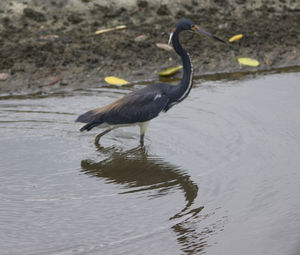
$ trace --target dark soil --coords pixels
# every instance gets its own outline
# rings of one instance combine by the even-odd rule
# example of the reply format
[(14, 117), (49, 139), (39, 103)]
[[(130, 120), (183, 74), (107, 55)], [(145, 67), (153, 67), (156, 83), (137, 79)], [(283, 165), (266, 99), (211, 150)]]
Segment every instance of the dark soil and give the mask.
[[(0, 81), (0, 93), (34, 92), (46, 88), (68, 87), (77, 88), (96, 85), (102, 82), (104, 76), (113, 75), (132, 81), (157, 78), (157, 72), (164, 68), (180, 64), (180, 60), (174, 52), (170, 52), (157, 48), (155, 44), (159, 42), (166, 43), (172, 26), (180, 19), (184, 17), (192, 20), (210, 32), (225, 40), (236, 34), (242, 33), (245, 37), (239, 42), (225, 45), (204, 36), (195, 35), (191, 33), (183, 33), (181, 37), (182, 44), (190, 53), (194, 66), (195, 75), (207, 73), (224, 72), (230, 72), (240, 70), (261, 70), (289, 66), (300, 65), (300, 9), (291, 9), (283, 7), (280, 11), (264, 5), (255, 11), (244, 9), (238, 15), (232, 13), (237, 4), (242, 6), (244, 1), (236, 1), (235, 5), (226, 6), (227, 1), (218, 1), (210, 8), (202, 8), (194, 1), (194, 6), (183, 4), (176, 12), (167, 5), (152, 6), (146, 1), (137, 1), (136, 6), (127, 9), (123, 7), (113, 6), (103, 6), (95, 3), (87, 12), (73, 11), (64, 11), (63, 1), (52, 1), (46, 6), (27, 5), (18, 16), (8, 9), (0, 12), (0, 73), (8, 73), (9, 77), (4, 81)], [(236, 56), (256, 58), (260, 63), (260, 67), (241, 67), (236, 60)], [(95, 35), (96, 30), (113, 27), (118, 25), (127, 25), (126, 29)], [(134, 40), (141, 35), (146, 35), (144, 40)], [(81, 0), (92, 5), (92, 1)]]

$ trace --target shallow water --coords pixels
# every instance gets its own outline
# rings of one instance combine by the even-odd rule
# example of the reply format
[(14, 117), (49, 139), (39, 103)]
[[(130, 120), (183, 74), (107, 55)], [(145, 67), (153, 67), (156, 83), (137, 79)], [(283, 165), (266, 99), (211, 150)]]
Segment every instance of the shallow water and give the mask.
[(251, 76), (208, 81), (198, 79), (189, 97), (166, 114), (162, 114), (150, 123), (146, 136), (144, 149), (138, 146), (139, 128), (133, 127), (118, 129), (104, 136), (98, 148), (92, 142), (97, 130), (82, 134), (78, 130), (81, 124), (73, 123), (78, 114), (110, 102), (138, 86), (119, 88), (98, 87), (74, 91), (57, 92), (52, 94), (15, 97), (3, 97), (0, 101), (0, 164), (0, 254), (193, 254), (288, 254), (295, 255), (300, 253), (300, 173), (299, 169), (300, 163), (300, 72)]

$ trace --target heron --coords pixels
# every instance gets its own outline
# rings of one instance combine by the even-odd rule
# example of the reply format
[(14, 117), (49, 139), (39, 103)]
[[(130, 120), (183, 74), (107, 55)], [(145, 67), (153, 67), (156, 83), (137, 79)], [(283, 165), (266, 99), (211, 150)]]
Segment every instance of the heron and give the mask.
[(140, 144), (144, 146), (144, 136), (150, 121), (162, 112), (166, 112), (175, 105), (182, 101), (188, 96), (193, 85), (193, 69), (189, 54), (181, 45), (179, 41), (179, 34), (183, 31), (190, 31), (200, 34), (204, 34), (216, 40), (224, 43), (223, 40), (211, 34), (195, 24), (191, 21), (186, 19), (181, 19), (172, 29), (169, 39), (169, 45), (171, 42), (176, 53), (181, 57), (183, 69), (183, 75), (181, 81), (176, 86), (165, 83), (160, 83), (152, 84), (140, 89), (127, 94), (121, 98), (105, 106), (88, 111), (77, 118), (76, 122), (86, 123), (80, 128), (80, 131), (90, 131), (93, 127), (106, 128), (106, 130), (95, 136), (95, 144), (99, 144), (99, 141), (102, 136), (115, 129), (120, 127), (136, 125), (140, 127)]

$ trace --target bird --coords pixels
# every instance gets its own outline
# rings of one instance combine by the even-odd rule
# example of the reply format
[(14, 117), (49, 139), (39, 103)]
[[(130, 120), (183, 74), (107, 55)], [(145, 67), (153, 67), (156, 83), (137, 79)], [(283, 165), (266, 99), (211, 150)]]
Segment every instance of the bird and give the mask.
[(182, 19), (172, 28), (169, 39), (169, 45), (171, 42), (176, 53), (181, 57), (183, 69), (183, 75), (181, 81), (176, 86), (165, 83), (160, 83), (152, 84), (138, 90), (128, 93), (121, 98), (105, 106), (88, 111), (78, 117), (75, 121), (78, 122), (85, 123), (80, 129), (80, 131), (89, 131), (96, 127), (107, 129), (95, 136), (95, 145), (99, 144), (100, 138), (109, 132), (117, 128), (127, 126), (134, 126), (136, 125), (140, 127), (140, 143), (143, 147), (145, 134), (150, 121), (162, 112), (166, 112), (175, 105), (182, 101), (188, 96), (193, 85), (193, 69), (189, 54), (181, 45), (179, 39), (179, 34), (183, 31), (190, 31), (200, 34), (204, 34), (220, 42), (225, 43), (223, 40), (207, 32), (193, 22), (187, 19)]

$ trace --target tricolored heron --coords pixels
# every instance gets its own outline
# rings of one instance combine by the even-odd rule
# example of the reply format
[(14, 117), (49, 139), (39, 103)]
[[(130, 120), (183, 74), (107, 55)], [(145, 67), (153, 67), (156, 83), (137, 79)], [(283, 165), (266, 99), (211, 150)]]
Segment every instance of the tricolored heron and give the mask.
[(176, 104), (184, 100), (188, 95), (192, 87), (193, 81), (193, 70), (190, 58), (188, 53), (181, 45), (179, 41), (179, 32), (186, 30), (201, 34), (202, 33), (224, 43), (224, 41), (200, 28), (191, 21), (186, 19), (181, 19), (174, 27), (170, 35), (169, 42), (172, 42), (175, 52), (181, 57), (183, 66), (183, 76), (179, 84), (176, 86), (164, 83), (160, 83), (149, 85), (143, 88), (125, 95), (125, 96), (106, 106), (89, 111), (81, 115), (77, 118), (76, 122), (87, 123), (79, 130), (82, 131), (86, 130), (89, 131), (94, 127), (107, 128), (106, 130), (95, 137), (95, 143), (98, 144), (101, 137), (112, 130), (123, 126), (138, 125), (140, 128), (140, 142), (142, 146), (144, 142), (144, 136), (150, 120), (158, 116), (162, 112), (166, 112)]

